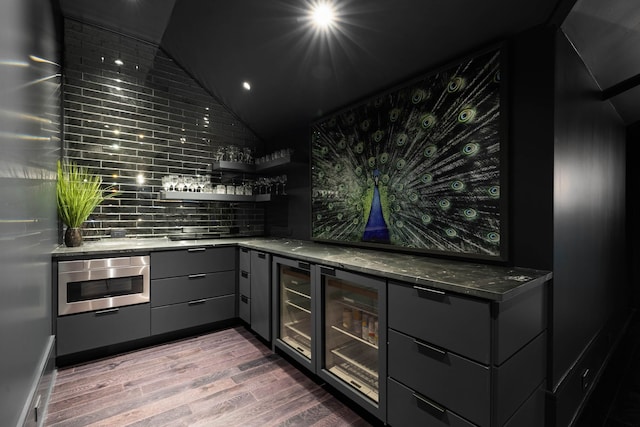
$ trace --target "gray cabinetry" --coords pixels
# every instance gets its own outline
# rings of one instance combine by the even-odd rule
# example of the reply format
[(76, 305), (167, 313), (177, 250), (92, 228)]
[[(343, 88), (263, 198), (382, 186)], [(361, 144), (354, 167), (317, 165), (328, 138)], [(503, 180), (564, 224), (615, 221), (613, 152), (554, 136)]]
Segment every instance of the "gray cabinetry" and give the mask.
[(157, 252), (151, 253), (151, 334), (155, 335), (229, 319), (236, 317), (236, 300), (235, 287), (236, 263), (235, 248), (194, 248), (183, 250)]
[(150, 308), (149, 303), (101, 310), (84, 313), (57, 317), (57, 355), (62, 356), (82, 351), (144, 338), (150, 336)]
[(271, 256), (263, 252), (252, 250), (250, 260), (250, 283), (251, 305), (250, 313), (251, 321), (251, 328), (263, 338), (269, 342), (271, 338), (271, 279), (270, 275), (271, 267)]
[(250, 325), (251, 323), (251, 278), (250, 274), (251, 266), (251, 253), (250, 249), (241, 247), (239, 250), (239, 270), (238, 274), (239, 292), (239, 318)]
[(238, 273), (239, 289), (239, 317), (249, 325), (251, 329), (267, 341), (271, 341), (271, 255), (267, 253), (246, 248), (240, 248), (239, 253), (239, 269)]
[[(540, 408), (540, 390), (544, 386), (546, 341), (545, 288), (541, 286), (503, 302), (492, 302), (410, 284), (390, 282), (388, 288), (388, 422), (392, 425), (451, 425), (504, 426), (516, 420), (527, 418), (530, 425), (544, 425), (544, 407)], [(525, 418), (519, 411), (528, 411)]]

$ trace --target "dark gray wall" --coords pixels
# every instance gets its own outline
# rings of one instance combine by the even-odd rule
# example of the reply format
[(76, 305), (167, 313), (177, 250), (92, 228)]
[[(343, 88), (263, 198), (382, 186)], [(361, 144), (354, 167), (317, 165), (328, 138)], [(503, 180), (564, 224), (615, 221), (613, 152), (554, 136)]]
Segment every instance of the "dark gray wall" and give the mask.
[[(65, 157), (84, 165), (103, 177), (105, 183), (114, 184), (121, 194), (97, 208), (83, 227), (85, 237), (107, 236), (111, 228), (123, 228), (130, 235), (144, 237), (171, 234), (186, 226), (207, 228), (211, 231), (227, 233), (230, 227), (238, 226), (242, 235), (261, 235), (264, 231), (264, 207), (262, 203), (182, 202), (160, 200), (158, 194), (162, 187), (161, 178), (169, 174), (194, 175), (212, 174), (216, 183), (221, 175), (211, 173), (211, 164), (218, 147), (232, 145), (262, 150), (262, 142), (230, 112), (206, 91), (157, 46), (67, 18), (65, 25), (64, 108), (64, 135)], [(236, 174), (223, 174), (223, 181), (240, 183), (243, 177)], [(124, 63), (121, 67), (113, 62), (119, 57)], [(141, 175), (145, 178), (141, 185), (136, 178)]]
[(627, 312), (629, 307), (628, 281), (626, 271), (625, 202), (625, 126), (610, 103), (601, 101), (596, 83), (569, 41), (561, 32), (557, 40), (554, 176), (554, 256), (553, 261), (554, 281), (553, 304), (553, 383), (560, 381), (583, 350), (600, 329), (615, 316)]
[(640, 199), (638, 196), (638, 189), (640, 189), (640, 171), (636, 164), (636, 160), (640, 155), (640, 122), (638, 122), (628, 127), (627, 140), (627, 237), (628, 235), (627, 248), (628, 272), (630, 275), (630, 282), (631, 292), (633, 297), (632, 302), (633, 307), (637, 309), (640, 308), (640, 265), (637, 261), (640, 257), (640, 227), (636, 218), (640, 218)]
[(5, 0), (0, 3), (0, 107), (0, 340), (2, 347), (0, 358), (0, 424), (10, 426), (22, 423), (26, 414), (22, 412), (31, 398), (32, 389), (40, 376), (41, 362), (46, 356), (51, 330), (51, 252), (57, 242), (57, 220), (55, 206), (55, 162), (60, 152), (59, 126), (60, 120), (60, 68), (49, 63), (33, 61), (30, 55), (60, 63), (53, 9), (50, 0)]

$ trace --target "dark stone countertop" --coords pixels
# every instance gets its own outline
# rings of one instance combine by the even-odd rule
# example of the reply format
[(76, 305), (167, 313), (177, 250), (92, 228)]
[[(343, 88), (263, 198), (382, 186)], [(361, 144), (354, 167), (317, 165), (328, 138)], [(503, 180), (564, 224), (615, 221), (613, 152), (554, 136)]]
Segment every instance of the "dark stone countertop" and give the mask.
[(412, 285), (419, 285), (497, 301), (507, 300), (530, 289), (540, 286), (552, 278), (552, 272), (516, 267), (509, 267), (465, 261), (448, 260), (425, 256), (374, 250), (296, 240), (264, 238), (236, 238), (174, 241), (166, 238), (124, 239), (105, 239), (95, 242), (86, 242), (83, 246), (76, 248), (59, 247), (52, 254), (55, 259), (82, 256), (112, 256), (120, 254), (203, 247), (241, 246), (312, 263), (383, 277)]

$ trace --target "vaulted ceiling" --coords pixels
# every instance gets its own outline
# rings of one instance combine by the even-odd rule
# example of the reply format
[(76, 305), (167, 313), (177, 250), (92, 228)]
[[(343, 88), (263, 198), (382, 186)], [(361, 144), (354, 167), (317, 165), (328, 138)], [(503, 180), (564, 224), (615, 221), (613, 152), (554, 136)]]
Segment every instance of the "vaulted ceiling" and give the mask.
[[(561, 23), (571, 7), (576, 4), (563, 27), (579, 50), (586, 52), (583, 57), (604, 89), (640, 72), (640, 54), (630, 60), (628, 51), (639, 42), (637, 0), (484, 0), (417, 1), (413, 0), (334, 0), (338, 22), (331, 32), (320, 32), (309, 22), (309, 9), (317, 0), (237, 0), (232, 1), (184, 0), (60, 0), (62, 10), (65, 15), (158, 44), (265, 141), (276, 139), (291, 129), (302, 128), (323, 115), (473, 51), (535, 26)], [(640, 119), (640, 109), (624, 103), (629, 92), (612, 98), (627, 123)], [(241, 85), (246, 81), (252, 85), (249, 91)], [(599, 32), (589, 34), (595, 27)]]

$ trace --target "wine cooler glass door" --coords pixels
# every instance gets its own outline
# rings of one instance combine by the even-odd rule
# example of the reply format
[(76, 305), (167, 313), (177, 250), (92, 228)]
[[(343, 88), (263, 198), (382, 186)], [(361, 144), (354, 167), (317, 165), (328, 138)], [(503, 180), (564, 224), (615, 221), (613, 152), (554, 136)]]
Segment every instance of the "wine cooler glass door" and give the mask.
[(310, 361), (312, 357), (311, 347), (312, 335), (312, 317), (311, 278), (309, 271), (291, 266), (278, 264), (279, 274), (279, 306), (279, 315), (280, 319), (279, 336), (282, 341)]
[(375, 403), (379, 402), (379, 382), (385, 379), (379, 377), (380, 369), (379, 347), (380, 335), (379, 303), (378, 299), (379, 291), (376, 287), (372, 287), (329, 276), (324, 276), (323, 281), (325, 302), (324, 309), (324, 339), (324, 368), (345, 383)]

